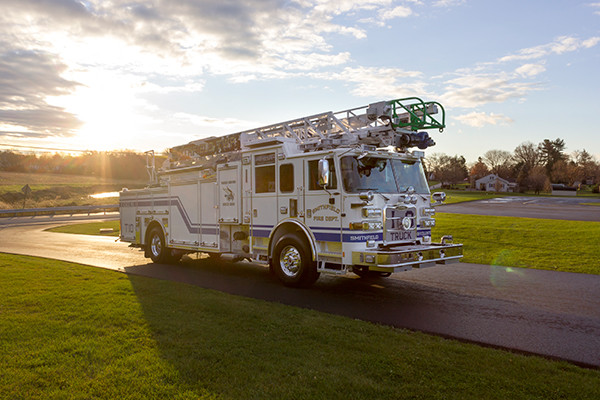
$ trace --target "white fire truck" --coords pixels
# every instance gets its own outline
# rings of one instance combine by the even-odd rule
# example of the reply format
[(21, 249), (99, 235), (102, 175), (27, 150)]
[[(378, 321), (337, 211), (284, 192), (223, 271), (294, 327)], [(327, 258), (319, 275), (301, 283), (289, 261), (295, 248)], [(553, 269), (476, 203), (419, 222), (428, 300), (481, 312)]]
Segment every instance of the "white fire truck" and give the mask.
[(408, 151), (414, 146), (423, 149), (435, 144), (426, 131), (419, 130), (445, 127), (445, 113), (441, 104), (413, 98), (380, 102), (336, 113), (328, 112), (219, 137), (206, 138), (170, 149), (168, 159), (159, 171), (154, 166), (154, 154), (149, 152), (150, 185), (146, 189), (123, 190), (120, 194), (121, 240), (144, 249), (145, 255), (157, 263), (177, 262), (185, 253), (199, 252), (235, 260), (247, 259), (266, 264), (283, 283), (290, 286), (307, 286), (315, 282), (321, 273), (389, 276), (391, 273), (458, 261), (462, 256), (462, 244), (452, 244), (452, 236), (444, 236), (439, 243), (432, 243), (431, 230), (435, 223), (433, 206), (444, 201), (445, 193), (430, 193), (422, 165), (423, 151)]

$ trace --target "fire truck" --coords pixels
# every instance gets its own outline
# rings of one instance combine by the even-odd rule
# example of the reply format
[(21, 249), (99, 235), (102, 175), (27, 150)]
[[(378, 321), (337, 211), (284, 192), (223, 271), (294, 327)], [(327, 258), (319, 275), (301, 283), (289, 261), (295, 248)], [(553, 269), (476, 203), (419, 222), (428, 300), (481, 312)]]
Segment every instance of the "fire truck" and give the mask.
[(146, 256), (156, 263), (174, 263), (187, 253), (206, 253), (214, 259), (249, 260), (267, 265), (282, 283), (289, 286), (304, 287), (313, 284), (321, 273), (339, 275), (351, 272), (361, 276), (388, 276), (396, 272), (456, 262), (462, 257), (462, 245), (453, 243), (449, 234), (436, 243), (432, 241), (435, 209), (446, 197), (443, 192), (430, 193), (423, 166), (424, 150), (435, 144), (426, 130), (445, 128), (445, 112), (441, 104), (412, 97), (380, 102), (338, 112), (326, 112), (228, 135), (197, 140), (170, 149), (167, 159), (159, 170), (154, 166), (154, 152), (147, 152), (150, 183), (146, 188), (120, 191), (121, 240), (143, 249)]

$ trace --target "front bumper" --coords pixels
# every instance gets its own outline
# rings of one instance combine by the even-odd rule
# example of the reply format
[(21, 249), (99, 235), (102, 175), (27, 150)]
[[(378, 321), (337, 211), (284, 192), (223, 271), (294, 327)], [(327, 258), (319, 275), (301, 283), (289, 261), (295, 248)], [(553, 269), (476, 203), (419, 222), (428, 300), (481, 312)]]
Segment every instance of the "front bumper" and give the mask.
[(396, 272), (409, 270), (413, 268), (421, 268), (433, 266), (437, 264), (447, 264), (457, 262), (462, 258), (462, 244), (451, 244), (433, 243), (429, 245), (418, 245), (398, 246), (387, 249), (381, 249), (374, 251), (360, 251), (352, 253), (352, 261), (354, 266), (363, 268), (367, 266), (370, 271), (391, 272)]

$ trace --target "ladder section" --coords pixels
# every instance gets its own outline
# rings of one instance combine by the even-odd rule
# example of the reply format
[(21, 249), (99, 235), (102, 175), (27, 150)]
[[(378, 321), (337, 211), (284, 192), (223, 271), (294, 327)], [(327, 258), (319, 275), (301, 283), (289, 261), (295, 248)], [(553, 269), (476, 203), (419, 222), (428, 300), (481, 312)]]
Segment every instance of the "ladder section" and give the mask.
[[(406, 147), (416, 146), (416, 141), (412, 139), (415, 130), (436, 128), (442, 131), (445, 126), (445, 112), (441, 104), (434, 102), (424, 102), (416, 97), (383, 101), (360, 107), (337, 112), (326, 112), (218, 137), (211, 137), (191, 142), (171, 149), (171, 160), (183, 166), (195, 163), (190, 160), (204, 161), (226, 153), (238, 153), (242, 150), (284, 142), (296, 143), (301, 151), (330, 148), (357, 144), (359, 143), (381, 147), (389, 146)], [(441, 118), (435, 119), (432, 114), (437, 114), (441, 109)], [(404, 139), (400, 140), (401, 135)]]

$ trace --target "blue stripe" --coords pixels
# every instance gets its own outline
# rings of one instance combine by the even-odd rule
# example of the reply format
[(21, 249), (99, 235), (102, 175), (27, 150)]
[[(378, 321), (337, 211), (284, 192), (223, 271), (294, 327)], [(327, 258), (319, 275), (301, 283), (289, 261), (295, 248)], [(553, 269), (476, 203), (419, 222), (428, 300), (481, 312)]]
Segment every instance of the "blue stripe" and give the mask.
[(351, 243), (360, 242), (365, 242), (368, 240), (383, 241), (383, 232), (374, 232), (372, 233), (359, 233), (347, 234), (343, 234), (343, 242), (353, 242)]
[(267, 238), (270, 236), (271, 230), (255, 229), (253, 229), (252, 232), (252, 236), (255, 237), (260, 237)]
[(218, 229), (218, 225), (214, 224), (201, 224), (192, 222), (186, 210), (178, 196), (173, 196), (171, 197), (159, 197), (151, 199), (141, 199), (134, 201), (122, 202), (121, 205), (125, 207), (130, 206), (144, 207), (155, 206), (175, 206), (183, 220), (189, 233), (194, 234), (213, 235), (217, 235), (219, 231)]

